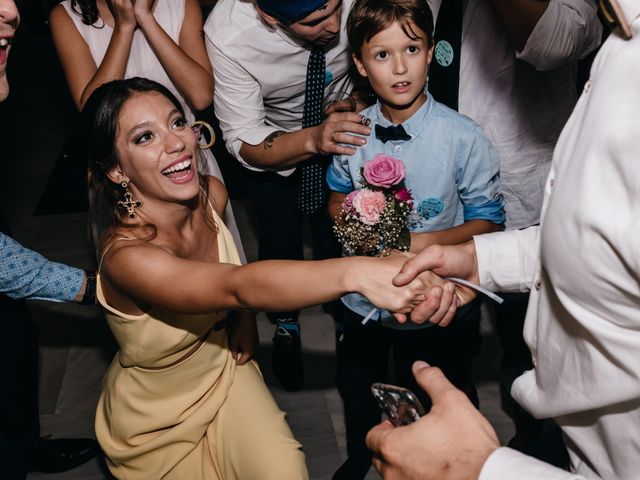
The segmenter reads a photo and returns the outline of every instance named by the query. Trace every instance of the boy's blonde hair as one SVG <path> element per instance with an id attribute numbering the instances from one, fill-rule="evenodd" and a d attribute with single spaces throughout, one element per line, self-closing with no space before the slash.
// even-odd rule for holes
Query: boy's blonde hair
<path id="1" fill-rule="evenodd" d="M 433 16 L 430 8 L 426 0 L 356 0 L 350 11 L 346 26 L 348 41 L 353 54 L 360 59 L 362 45 L 375 35 L 395 21 L 400 23 L 405 34 L 412 39 L 420 38 L 410 27 L 411 22 L 427 35 L 427 45 L 431 46 L 433 42 Z"/>

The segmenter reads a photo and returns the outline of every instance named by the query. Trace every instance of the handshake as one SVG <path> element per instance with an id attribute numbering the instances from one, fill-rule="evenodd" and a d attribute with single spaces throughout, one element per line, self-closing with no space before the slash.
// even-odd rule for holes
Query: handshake
<path id="1" fill-rule="evenodd" d="M 401 268 L 392 277 L 394 301 L 391 305 L 386 297 L 388 293 L 388 284 L 384 285 L 377 284 L 378 288 L 366 295 L 373 304 L 391 311 L 398 322 L 403 323 L 409 320 L 416 323 L 429 322 L 443 327 L 448 325 L 454 317 L 458 307 L 467 304 L 476 297 L 476 293 L 468 287 L 446 279 L 450 277 L 455 277 L 473 284 L 479 284 L 479 277 L 474 243 L 471 241 L 464 244 L 452 246 L 431 245 L 415 256 L 408 254 L 397 254 L 379 260 L 389 264 L 390 268 L 397 268 L 401 263 Z M 381 270 L 380 275 L 386 276 Z"/>

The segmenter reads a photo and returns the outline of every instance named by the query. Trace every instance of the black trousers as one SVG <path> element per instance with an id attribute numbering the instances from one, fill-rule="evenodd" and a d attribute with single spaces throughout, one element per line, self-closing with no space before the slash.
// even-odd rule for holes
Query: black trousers
<path id="1" fill-rule="evenodd" d="M 427 409 L 431 402 L 412 376 L 411 367 L 416 360 L 423 360 L 442 369 L 446 376 L 454 385 L 467 391 L 472 384 L 472 361 L 479 353 L 481 342 L 479 330 L 481 300 L 477 300 L 460 309 L 453 322 L 446 328 L 435 326 L 418 330 L 399 330 L 383 327 L 377 322 L 371 321 L 363 326 L 361 322 L 363 317 L 345 308 L 344 329 L 337 345 L 337 385 L 344 404 L 348 456 L 365 464 L 371 460 L 371 453 L 366 447 L 365 438 L 368 431 L 380 421 L 381 412 L 370 392 L 371 384 L 377 382 L 388 382 L 388 363 L 390 352 L 393 356 L 395 384 L 412 390 Z"/>
<path id="2" fill-rule="evenodd" d="M 40 432 L 38 397 L 38 356 L 39 352 L 38 329 L 23 300 L 16 301 L 0 293 L 0 323 L 2 330 L 0 337 L 0 378 L 2 378 L 2 387 L 0 391 L 0 459 L 3 471 L 21 472 L 7 478 L 20 478 L 24 477 L 23 466 L 35 452 Z M 3 213 L 0 209 L 0 231 L 8 235 L 10 231 Z"/>
<path id="3" fill-rule="evenodd" d="M 254 209 L 258 226 L 259 260 L 278 259 L 303 260 L 303 228 L 305 215 L 297 207 L 297 199 L 300 182 L 299 168 L 292 175 L 285 177 L 273 172 L 256 172 L 245 170 L 243 177 L 246 193 Z M 312 242 L 313 257 L 317 260 L 340 257 L 340 249 L 331 228 L 331 221 L 324 207 L 317 212 L 308 216 Z M 298 312 L 272 312 L 267 315 L 273 320 L 281 318 L 297 318 Z M 336 304 L 326 305 L 331 314 Z"/>

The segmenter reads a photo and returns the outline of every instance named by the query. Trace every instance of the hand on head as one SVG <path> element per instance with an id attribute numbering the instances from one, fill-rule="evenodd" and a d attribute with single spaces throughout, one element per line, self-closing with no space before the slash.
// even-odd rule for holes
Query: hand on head
<path id="1" fill-rule="evenodd" d="M 428 393 L 432 401 L 432 407 L 429 413 L 413 424 L 395 428 L 390 422 L 386 421 L 373 428 L 366 437 L 367 446 L 374 452 L 373 464 L 376 469 L 385 479 L 426 480 L 476 480 L 486 460 L 499 445 L 495 432 L 489 423 L 460 390 L 456 389 L 446 378 L 439 369 L 430 367 L 425 362 L 416 362 L 413 367 L 413 373 L 421 387 Z"/>
<path id="2" fill-rule="evenodd" d="M 398 274 L 393 280 L 394 284 L 398 286 L 405 285 L 419 278 L 428 286 L 424 293 L 424 300 L 411 313 L 411 321 L 418 323 L 428 321 L 444 326 L 448 325 L 453 318 L 458 306 L 465 305 L 475 298 L 476 294 L 472 290 L 450 282 L 438 281 L 437 278 L 450 276 L 464 279 L 474 283 L 479 283 L 476 255 L 473 241 L 462 245 L 450 246 L 433 245 L 428 247 L 404 264 Z M 398 312 L 394 315 L 398 321 L 405 321 L 403 312 Z"/>
<path id="3" fill-rule="evenodd" d="M 154 2 L 154 0 L 135 0 L 133 3 L 133 10 L 136 18 L 139 22 L 141 18 L 146 15 L 151 15 Z"/>
<path id="4" fill-rule="evenodd" d="M 137 25 L 136 17 L 134 11 L 134 4 L 133 0 L 107 0 L 107 5 L 114 19 L 114 24 L 116 28 L 121 27 L 136 27 Z"/>

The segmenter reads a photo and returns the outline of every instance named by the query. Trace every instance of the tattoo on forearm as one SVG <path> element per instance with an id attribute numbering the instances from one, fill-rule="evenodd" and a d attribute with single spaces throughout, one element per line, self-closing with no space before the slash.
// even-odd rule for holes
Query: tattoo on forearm
<path id="1" fill-rule="evenodd" d="M 273 143 L 276 138 L 286 133 L 287 132 L 281 131 L 275 131 L 267 136 L 263 142 L 264 150 L 269 149 L 273 147 Z"/>

